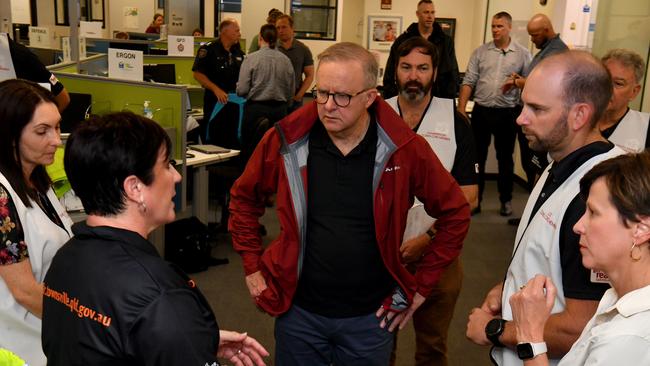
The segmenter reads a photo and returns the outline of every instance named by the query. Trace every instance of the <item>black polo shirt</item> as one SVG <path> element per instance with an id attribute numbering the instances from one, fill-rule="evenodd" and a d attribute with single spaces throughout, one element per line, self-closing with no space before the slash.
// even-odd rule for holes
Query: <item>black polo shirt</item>
<path id="1" fill-rule="evenodd" d="M 366 315 L 376 311 L 384 299 L 394 291 L 395 282 L 385 267 L 376 241 L 373 208 L 373 173 L 377 142 L 377 126 L 373 116 L 364 139 L 347 156 L 343 156 L 330 138 L 321 122 L 316 122 L 310 134 L 308 164 L 308 190 L 307 239 L 303 266 L 294 303 L 308 311 L 328 317 L 339 318 Z"/>
<path id="2" fill-rule="evenodd" d="M 74 237 L 58 251 L 44 280 L 42 335 L 43 349 L 50 366 L 180 365 L 212 365 L 217 362 L 216 355 L 219 339 L 219 330 L 211 308 L 201 293 L 183 272 L 175 266 L 162 260 L 153 245 L 134 232 L 110 227 L 89 227 L 84 222 L 73 226 Z"/>
<path id="3" fill-rule="evenodd" d="M 37 83 L 50 84 L 52 94 L 56 96 L 64 90 L 64 86 L 58 80 L 40 61 L 36 55 L 23 45 L 16 42 L 9 38 L 9 48 L 16 75 L 17 78 L 24 79 Z"/>
<path id="4" fill-rule="evenodd" d="M 216 85 L 226 93 L 235 93 L 241 65 L 244 59 L 244 53 L 241 49 L 239 43 L 232 45 L 229 50 L 226 50 L 220 40 L 218 39 L 201 46 L 198 50 L 191 71 L 197 71 L 205 75 L 210 81 Z M 206 89 L 204 92 L 204 115 L 206 119 L 210 117 L 217 102 L 217 100 L 212 91 Z M 230 105 L 235 109 L 237 107 Z"/>
<path id="5" fill-rule="evenodd" d="M 573 232 L 573 227 L 585 212 L 585 202 L 578 194 L 570 203 L 563 217 L 560 229 L 560 237 L 559 241 L 564 295 L 568 298 L 587 300 L 600 300 L 605 291 L 610 287 L 608 284 L 592 283 L 590 279 L 590 271 L 583 266 L 581 254 L 579 248 L 579 235 Z M 595 156 L 608 152 L 615 146 L 611 142 L 598 141 L 577 149 L 558 162 L 554 162 L 549 171 L 549 175 L 540 193 L 530 216 L 532 218 L 545 201 L 550 197 L 557 188 L 564 183 L 573 172 L 584 163 Z"/>

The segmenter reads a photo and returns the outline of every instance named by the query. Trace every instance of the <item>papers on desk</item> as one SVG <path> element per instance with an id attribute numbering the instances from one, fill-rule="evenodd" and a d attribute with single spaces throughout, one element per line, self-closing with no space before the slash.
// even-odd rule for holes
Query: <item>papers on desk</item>
<path id="1" fill-rule="evenodd" d="M 194 150 L 207 154 L 216 154 L 227 153 L 231 151 L 230 149 L 224 148 L 216 145 L 212 145 L 207 144 L 203 145 L 188 145 L 188 148 Z"/>

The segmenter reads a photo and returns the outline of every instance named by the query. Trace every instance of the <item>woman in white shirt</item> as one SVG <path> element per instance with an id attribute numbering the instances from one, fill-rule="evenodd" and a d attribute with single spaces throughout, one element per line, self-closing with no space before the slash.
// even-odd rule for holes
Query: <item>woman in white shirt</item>
<path id="1" fill-rule="evenodd" d="M 600 163 L 585 175 L 580 182 L 581 193 L 586 199 L 586 212 L 573 228 L 580 237 L 580 247 L 583 265 L 592 271 L 592 280 L 608 279 L 612 287 L 604 295 L 594 316 L 586 326 L 580 337 L 561 361 L 559 365 L 650 365 L 650 153 L 646 151 L 637 154 L 623 155 Z M 525 366 L 548 365 L 543 338 L 544 326 L 555 301 L 556 289 L 551 280 L 542 275 L 537 275 L 510 298 L 518 341 L 517 351 Z"/>
<path id="2" fill-rule="evenodd" d="M 43 294 L 43 280 L 55 253 L 71 236 L 71 221 L 51 189 L 51 182 L 44 168 L 53 162 L 56 150 L 61 144 L 59 124 L 61 118 L 53 95 L 37 84 L 22 80 L 12 79 L 0 82 L 0 347 L 11 351 L 26 361 L 31 366 L 46 365 L 46 360 L 41 348 L 41 321 Z"/>

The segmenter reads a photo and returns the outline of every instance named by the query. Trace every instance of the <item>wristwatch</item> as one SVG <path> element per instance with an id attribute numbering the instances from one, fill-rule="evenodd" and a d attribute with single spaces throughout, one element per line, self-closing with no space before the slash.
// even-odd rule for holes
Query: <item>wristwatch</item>
<path id="1" fill-rule="evenodd" d="M 547 352 L 547 347 L 545 342 L 535 343 L 522 342 L 517 344 L 516 348 L 519 359 L 524 360 L 532 359 L 539 355 Z"/>
<path id="2" fill-rule="evenodd" d="M 504 332 L 505 328 L 506 320 L 498 318 L 494 318 L 488 322 L 485 328 L 486 337 L 491 341 L 494 346 L 499 347 L 505 347 L 499 340 L 499 336 Z"/>

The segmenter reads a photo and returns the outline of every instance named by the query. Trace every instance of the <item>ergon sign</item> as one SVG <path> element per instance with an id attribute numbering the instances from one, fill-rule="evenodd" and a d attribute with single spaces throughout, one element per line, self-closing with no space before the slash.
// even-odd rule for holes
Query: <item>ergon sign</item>
<path id="1" fill-rule="evenodd" d="M 110 78 L 131 80 L 138 81 L 143 81 L 143 52 L 139 51 L 109 48 L 108 51 L 109 75 Z"/>

